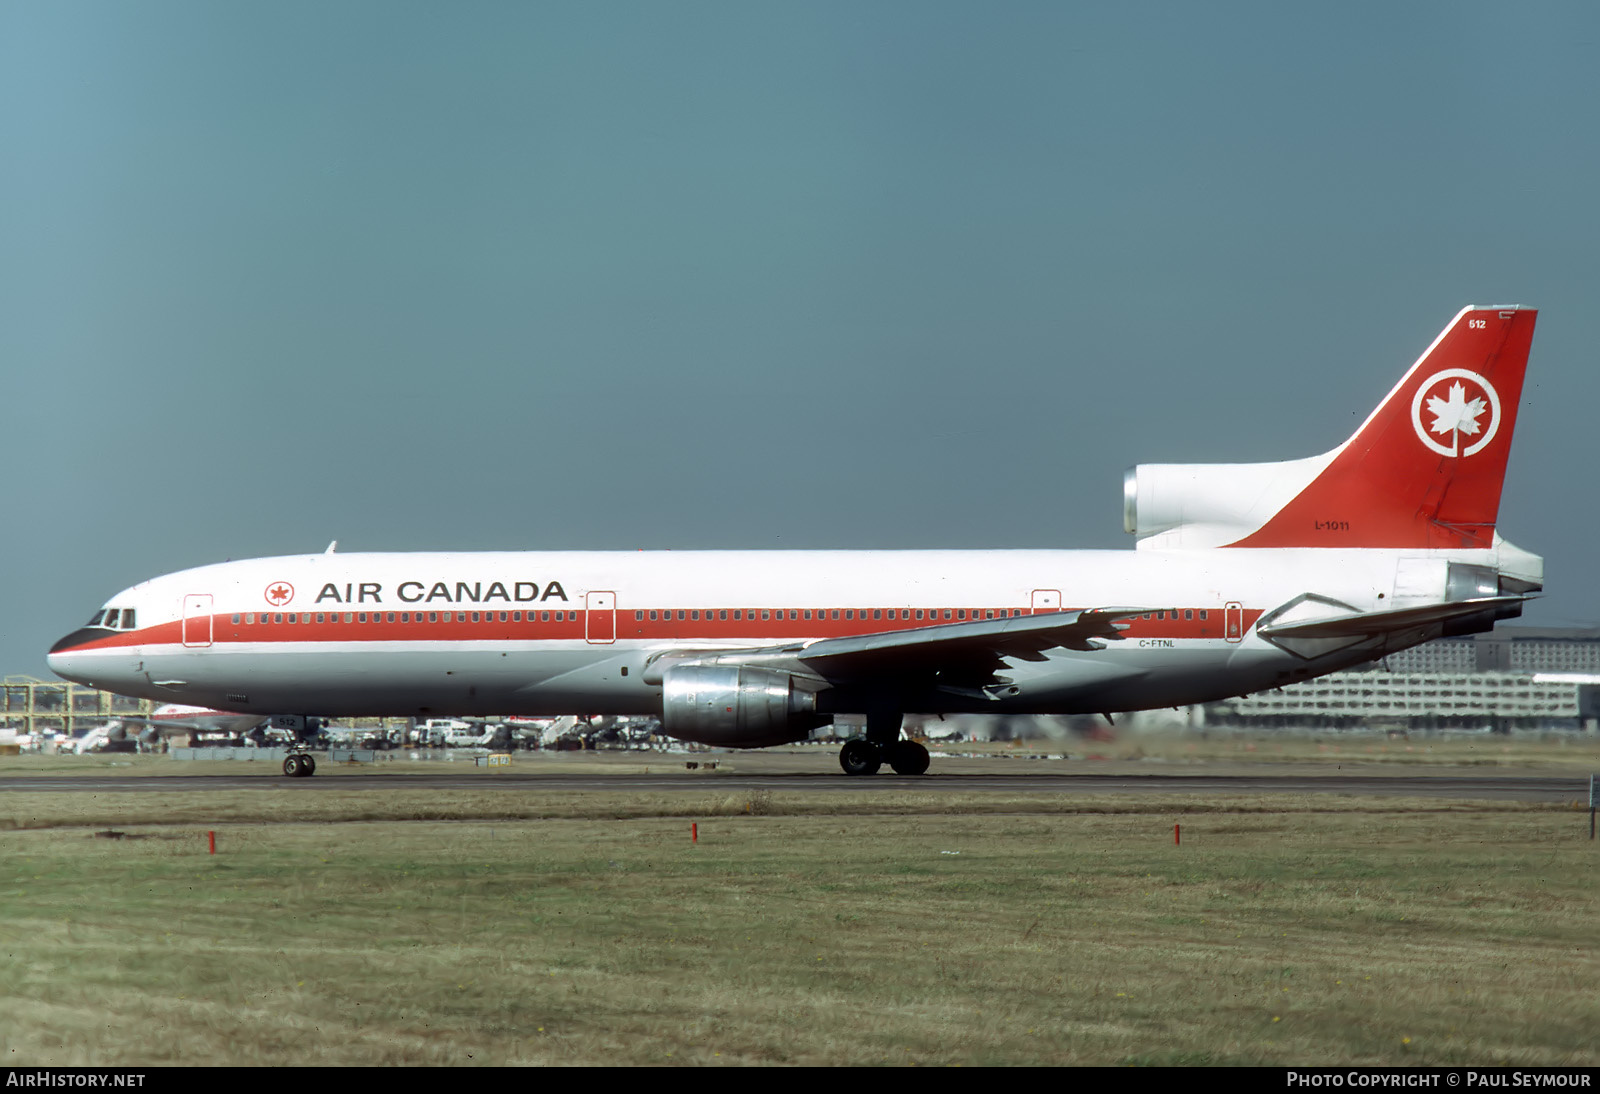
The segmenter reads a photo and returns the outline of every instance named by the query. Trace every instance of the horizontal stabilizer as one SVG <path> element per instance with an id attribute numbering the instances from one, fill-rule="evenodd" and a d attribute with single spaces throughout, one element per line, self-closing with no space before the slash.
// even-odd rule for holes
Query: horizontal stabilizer
<path id="1" fill-rule="evenodd" d="M 1521 596 L 1494 596 L 1384 611 L 1348 614 L 1305 621 L 1279 624 L 1267 623 L 1258 626 L 1258 633 L 1266 639 L 1308 639 L 1358 637 L 1372 637 L 1484 613 L 1493 613 L 1497 619 L 1519 614 L 1516 610 L 1501 612 L 1506 609 L 1518 609 L 1529 598 Z"/>

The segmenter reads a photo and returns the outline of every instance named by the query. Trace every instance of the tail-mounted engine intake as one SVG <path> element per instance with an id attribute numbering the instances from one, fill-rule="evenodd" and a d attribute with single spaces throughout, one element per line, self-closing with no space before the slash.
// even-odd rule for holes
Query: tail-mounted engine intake
<path id="1" fill-rule="evenodd" d="M 754 748 L 801 740 L 831 717 L 816 712 L 816 693 L 823 683 L 777 670 L 733 664 L 690 664 L 671 665 L 663 675 L 663 730 L 674 738 L 725 747 Z"/>
<path id="2" fill-rule="evenodd" d="M 1124 530 L 1143 540 L 1160 535 L 1159 546 L 1214 548 L 1234 541 L 1259 528 L 1288 502 L 1328 463 L 1327 455 L 1292 461 L 1250 464 L 1144 464 L 1128 470 L 1124 477 Z"/>

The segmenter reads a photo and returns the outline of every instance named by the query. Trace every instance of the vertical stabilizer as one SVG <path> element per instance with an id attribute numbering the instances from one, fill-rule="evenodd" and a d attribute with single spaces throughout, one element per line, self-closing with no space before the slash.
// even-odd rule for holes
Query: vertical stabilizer
<path id="1" fill-rule="evenodd" d="M 1299 547 L 1466 549 L 1491 547 L 1537 311 L 1517 306 L 1467 307 L 1454 319 L 1350 439 L 1332 453 L 1326 466 L 1260 527 L 1227 546 L 1268 548 Z"/>

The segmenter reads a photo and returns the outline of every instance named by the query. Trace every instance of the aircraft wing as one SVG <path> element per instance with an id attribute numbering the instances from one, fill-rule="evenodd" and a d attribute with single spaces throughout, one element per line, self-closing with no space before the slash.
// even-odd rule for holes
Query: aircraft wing
<path id="1" fill-rule="evenodd" d="M 1146 612 L 1145 608 L 1102 608 L 941 624 L 902 631 L 826 639 L 790 645 L 740 650 L 706 651 L 673 651 L 657 658 L 645 672 L 645 682 L 658 683 L 669 664 L 690 661 L 791 667 L 836 682 L 887 675 L 938 677 L 944 682 L 978 686 L 991 680 L 1007 658 L 1035 661 L 1046 660 L 1045 651 L 1056 647 L 1087 652 L 1104 648 L 1104 642 L 1121 640 L 1122 619 Z"/>
<path id="2" fill-rule="evenodd" d="M 1141 613 L 1144 609 L 1100 609 L 1080 612 L 1060 612 L 949 624 L 913 630 L 815 641 L 793 656 L 826 678 L 835 679 L 896 672 L 991 673 L 1000 668 L 1006 657 L 1038 662 L 1047 659 L 1043 651 L 1054 648 L 1090 651 L 1104 648 L 1104 642 L 1122 640 L 1117 620 Z"/>

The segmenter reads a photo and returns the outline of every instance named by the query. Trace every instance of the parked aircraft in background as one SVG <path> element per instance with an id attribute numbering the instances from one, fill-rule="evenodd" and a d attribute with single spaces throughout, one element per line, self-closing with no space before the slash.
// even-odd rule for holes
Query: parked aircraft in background
<path id="1" fill-rule="evenodd" d="M 124 716 L 122 721 L 142 723 L 162 736 L 168 736 L 178 733 L 222 733 L 241 737 L 268 719 L 262 713 L 241 713 L 185 704 L 169 703 L 157 707 L 147 716 Z"/>
<path id="2" fill-rule="evenodd" d="M 849 774 L 926 771 L 926 748 L 900 736 L 905 714 L 1108 714 L 1217 700 L 1337 671 L 1441 636 L 1489 630 L 1542 586 L 1543 560 L 1501 539 L 1495 525 L 1536 313 L 1519 305 L 1464 308 L 1346 442 L 1321 456 L 1263 465 L 1140 465 L 1125 480 L 1125 528 L 1138 537 L 1135 551 L 1010 550 L 723 552 L 335 553 L 227 562 L 155 578 L 118 593 L 48 655 L 58 675 L 127 695 L 204 704 L 261 717 L 285 710 L 327 716 L 654 714 L 676 738 L 730 747 L 759 747 L 803 738 L 837 714 L 865 715 L 866 734 L 845 744 L 840 763 Z"/>

